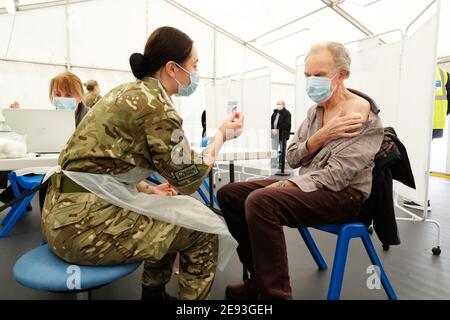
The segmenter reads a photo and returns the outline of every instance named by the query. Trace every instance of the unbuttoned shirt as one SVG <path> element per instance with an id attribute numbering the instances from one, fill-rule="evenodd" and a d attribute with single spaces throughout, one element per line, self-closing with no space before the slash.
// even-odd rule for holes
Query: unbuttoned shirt
<path id="1" fill-rule="evenodd" d="M 368 198 L 371 192 L 372 176 L 375 155 L 380 149 L 384 134 L 382 122 L 378 115 L 379 110 L 375 102 L 369 97 L 362 93 L 355 90 L 350 91 L 368 100 L 371 106 L 371 111 L 358 136 L 351 138 L 343 138 L 330 142 L 313 155 L 308 158 L 307 140 L 323 126 L 324 107 L 313 105 L 308 111 L 306 119 L 299 128 L 287 150 L 287 161 L 292 168 L 300 168 L 299 175 L 288 180 L 297 185 L 303 192 L 311 192 L 323 189 L 338 192 L 350 187 L 362 193 L 364 200 Z"/>

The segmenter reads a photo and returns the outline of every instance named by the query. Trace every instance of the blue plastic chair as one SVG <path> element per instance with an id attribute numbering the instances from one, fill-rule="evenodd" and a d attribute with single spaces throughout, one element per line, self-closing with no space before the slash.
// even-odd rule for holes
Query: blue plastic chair
<path id="1" fill-rule="evenodd" d="M 210 201 L 203 190 L 202 190 L 200 186 L 198 190 L 197 190 L 199 194 L 202 198 L 206 205 L 210 205 Z M 201 142 L 200 145 L 200 147 L 204 148 L 208 146 L 209 140 L 212 138 L 208 137 L 204 137 Z M 207 179 L 202 180 L 202 184 L 209 194 L 209 192 L 210 188 Z M 217 198 L 215 194 L 213 196 L 214 203 L 218 206 L 219 206 L 219 203 Z"/>
<path id="2" fill-rule="evenodd" d="M 1 224 L 3 228 L 0 232 L 0 238 L 3 238 L 7 236 L 12 228 L 22 216 L 26 214 L 26 208 L 30 203 L 35 194 L 34 193 L 19 201 L 12 206 L 8 213 L 2 221 Z M 22 194 L 33 189 L 40 185 L 44 175 L 17 176 L 15 172 L 11 172 L 7 175 L 12 188 L 14 196 L 17 198 Z M 19 184 L 23 189 L 22 193 L 21 193 L 19 189 Z"/>
<path id="3" fill-rule="evenodd" d="M 161 181 L 158 175 L 154 172 L 153 171 L 149 177 L 158 182 L 161 183 Z"/>
<path id="4" fill-rule="evenodd" d="M 351 239 L 360 237 L 373 265 L 379 267 L 381 282 L 387 295 L 390 300 L 397 300 L 397 297 L 392 287 L 384 270 L 370 238 L 367 227 L 362 223 L 357 222 L 348 224 L 316 226 L 314 228 L 325 232 L 332 233 L 337 235 L 337 242 L 334 259 L 332 272 L 329 286 L 327 300 L 339 300 L 342 286 L 349 244 Z M 307 227 L 305 227 L 298 229 L 306 245 L 313 257 L 320 270 L 327 270 L 327 265 L 315 243 Z"/>
<path id="5" fill-rule="evenodd" d="M 109 266 L 83 266 L 70 264 L 62 260 L 58 257 L 49 249 L 47 245 L 43 245 L 28 252 L 17 260 L 13 268 L 13 275 L 17 282 L 26 287 L 34 289 L 60 293 L 78 293 L 88 292 L 90 299 L 90 291 L 118 280 L 134 272 L 140 266 L 141 261 L 130 264 Z M 78 281 L 72 281 L 79 275 Z"/>

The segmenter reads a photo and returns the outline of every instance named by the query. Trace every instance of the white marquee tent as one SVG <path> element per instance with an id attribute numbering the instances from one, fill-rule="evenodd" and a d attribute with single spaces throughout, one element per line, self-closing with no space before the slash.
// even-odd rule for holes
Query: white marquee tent
<path id="1" fill-rule="evenodd" d="M 432 71 L 436 62 L 436 40 L 438 61 L 443 67 L 450 66 L 450 45 L 446 31 L 450 29 L 450 1 L 414 0 L 232 0 L 225 1 L 209 0 L 66 0 L 62 1 L 4 0 L 0 10 L 0 108 L 4 108 L 16 100 L 25 108 L 49 108 L 48 87 L 50 79 L 59 72 L 69 69 L 83 80 L 96 79 L 100 84 L 103 93 L 124 82 L 133 80 L 128 61 L 130 53 L 142 51 L 148 35 L 158 26 L 169 25 L 182 29 L 193 38 L 199 51 L 200 61 L 199 65 L 203 84 L 191 98 L 175 100 L 184 121 L 184 127 L 191 141 L 200 140 L 201 134 L 200 115 L 204 109 L 213 110 L 218 97 L 210 94 L 209 88 L 237 75 L 241 82 L 241 91 L 236 91 L 236 98 L 244 104 L 253 101 L 251 116 L 260 118 L 254 124 L 256 128 L 268 118 L 277 98 L 284 98 L 294 114 L 293 131 L 303 119 L 308 102 L 299 99 L 298 86 L 301 81 L 298 72 L 302 62 L 296 58 L 307 52 L 312 44 L 326 40 L 357 44 L 360 55 L 355 56 L 355 69 L 366 67 L 364 57 L 370 57 L 370 48 L 386 43 L 385 50 L 394 52 L 384 61 L 377 60 L 377 69 L 372 65 L 372 71 L 366 71 L 374 79 L 370 84 L 358 73 L 350 84 L 374 90 L 375 97 L 379 93 L 372 83 L 381 83 L 396 103 L 380 95 L 383 105 L 400 106 L 400 100 L 411 104 L 415 100 L 408 92 L 408 86 L 399 80 L 420 76 L 418 65 Z M 424 158 L 417 157 L 413 164 L 421 192 L 425 192 L 427 182 L 422 170 L 428 170 L 429 152 L 429 123 L 427 123 L 418 143 L 407 141 L 415 155 L 424 152 Z M 400 133 L 405 134 L 415 121 L 404 104 L 402 108 L 407 120 L 400 124 Z M 256 82 L 250 83 L 245 76 L 256 70 L 265 72 Z M 399 124 L 398 115 L 387 109 L 387 124 Z M 431 87 L 424 90 L 423 104 L 432 104 Z M 383 68 L 395 70 L 388 75 L 398 77 L 383 83 Z M 209 112 L 208 127 L 213 127 L 218 121 Z M 359 40 L 376 35 L 374 42 Z M 253 98 L 243 91 L 254 90 Z M 433 4 L 440 11 L 427 10 Z M 425 120 L 430 113 L 419 113 Z M 411 32 L 411 39 L 407 38 L 406 28 Z M 389 81 L 393 82 L 395 87 L 386 87 Z M 264 110 L 259 113 L 257 107 L 264 105 Z M 420 55 L 421 50 L 427 53 L 426 57 Z M 231 86 L 223 92 L 228 95 Z M 437 39 L 433 35 L 440 29 Z M 421 45 L 430 46 L 426 51 Z M 395 90 L 400 93 L 392 95 Z"/>

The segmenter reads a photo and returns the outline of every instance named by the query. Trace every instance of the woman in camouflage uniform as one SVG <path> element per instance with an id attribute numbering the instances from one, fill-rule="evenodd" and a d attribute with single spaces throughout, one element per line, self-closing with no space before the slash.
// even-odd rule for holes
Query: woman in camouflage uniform
<path id="1" fill-rule="evenodd" d="M 141 260 L 145 260 L 142 297 L 146 299 L 160 299 L 169 298 L 164 289 L 171 276 L 173 263 L 177 253 L 180 252 L 180 266 L 179 283 L 181 299 L 207 299 L 215 275 L 218 256 L 218 234 L 200 232 L 138 214 L 129 209 L 117 206 L 85 188 L 68 175 L 74 173 L 111 178 L 147 170 L 157 172 L 169 182 L 155 188 L 142 181 L 135 185 L 134 192 L 171 196 L 177 193 L 188 194 L 195 192 L 209 171 L 224 141 L 239 136 L 243 126 L 243 117 L 238 113 L 228 117 L 219 129 L 207 148 L 200 155 L 191 150 L 182 130 L 182 120 L 176 111 L 170 98 L 172 94 L 189 95 L 194 91 L 198 83 L 197 66 L 197 50 L 188 36 L 175 28 L 163 27 L 154 31 L 148 40 L 143 54 L 133 54 L 130 59 L 131 69 L 138 80 L 117 87 L 105 95 L 84 118 L 60 155 L 59 164 L 64 172 L 52 175 L 52 185 L 47 194 L 43 211 L 42 228 L 49 246 L 57 255 L 69 263 L 95 265 L 123 264 Z M 187 155 L 191 161 L 176 161 L 180 154 Z M 106 184 L 105 189 L 113 187 Z"/>

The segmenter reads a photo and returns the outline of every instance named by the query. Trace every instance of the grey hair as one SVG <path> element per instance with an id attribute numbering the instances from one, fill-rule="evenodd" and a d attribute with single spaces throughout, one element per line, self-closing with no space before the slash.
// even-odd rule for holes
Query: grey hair
<path id="1" fill-rule="evenodd" d="M 347 71 L 347 79 L 350 75 L 350 70 L 351 60 L 350 53 L 346 47 L 342 44 L 337 42 L 333 42 L 329 41 L 331 42 L 326 42 L 313 45 L 306 57 L 305 56 L 305 61 L 309 56 L 325 49 L 329 51 L 331 54 L 333 56 L 337 71 L 343 70 Z"/>

